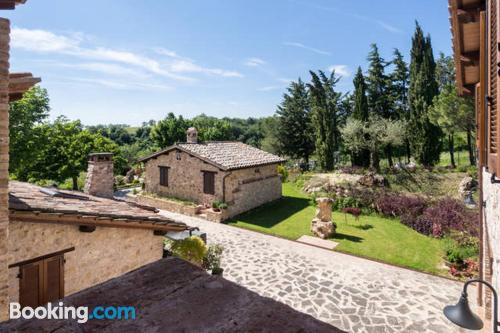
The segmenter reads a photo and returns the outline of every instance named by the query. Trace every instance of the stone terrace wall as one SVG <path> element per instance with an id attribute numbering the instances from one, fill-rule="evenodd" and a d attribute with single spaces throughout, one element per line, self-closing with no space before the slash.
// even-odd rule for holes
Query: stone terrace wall
<path id="1" fill-rule="evenodd" d="M 484 270 L 486 279 L 490 281 L 497 290 L 500 290 L 500 184 L 491 184 L 491 174 L 485 171 L 483 173 L 483 198 L 487 204 L 484 209 L 485 233 L 487 237 L 485 240 L 485 268 Z M 486 305 L 492 305 L 491 300 L 491 295 L 487 294 L 486 301 Z"/>
<path id="2" fill-rule="evenodd" d="M 282 195 L 282 186 L 281 179 L 277 171 L 277 164 L 231 171 L 233 172 L 226 178 L 226 201 L 229 205 L 229 216 L 231 217 L 259 206 L 265 203 L 279 199 Z"/>
<path id="3" fill-rule="evenodd" d="M 171 196 L 194 201 L 201 204 L 206 203 L 210 205 L 216 199 L 222 200 L 222 179 L 225 173 L 217 168 L 197 158 L 190 156 L 184 152 L 179 153 L 180 160 L 177 159 L 177 152 L 174 150 L 166 154 L 161 155 L 154 159 L 150 159 L 145 166 L 145 191 L 167 196 Z M 217 172 L 215 176 L 215 195 L 208 195 L 203 193 L 203 177 L 201 170 Z M 169 167 L 168 186 L 161 186 L 159 183 L 160 177 L 159 166 Z"/>
<path id="4" fill-rule="evenodd" d="M 8 188 L 9 146 L 9 86 L 9 44 L 10 22 L 6 19 L 0 18 L 0 321 L 7 319 L 8 312 L 8 275 L 7 271 L 8 261 L 8 225 L 9 221 L 8 216 Z"/>
<path id="5" fill-rule="evenodd" d="M 10 254 L 10 264 L 52 253 L 72 247 L 76 247 L 74 251 L 65 254 L 66 263 L 64 267 L 65 281 L 65 295 L 68 295 L 118 276 L 161 258 L 163 254 L 163 236 L 154 236 L 152 230 L 98 227 L 93 233 L 83 233 L 79 231 L 77 226 L 54 224 L 20 222 L 12 221 L 9 226 L 10 238 L 9 246 Z M 8 269 L 9 277 L 9 296 L 11 302 L 17 301 L 19 296 L 19 280 L 17 276 L 20 268 L 16 267 Z"/>

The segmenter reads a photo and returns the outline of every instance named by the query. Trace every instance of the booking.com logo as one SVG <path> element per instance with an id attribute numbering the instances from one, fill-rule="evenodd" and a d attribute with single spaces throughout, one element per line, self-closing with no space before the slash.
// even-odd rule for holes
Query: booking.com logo
<path id="1" fill-rule="evenodd" d="M 85 306 L 76 307 L 72 306 L 64 306 L 63 302 L 59 302 L 57 306 L 49 303 L 45 306 L 40 306 L 35 308 L 31 307 L 23 307 L 18 303 L 10 303 L 9 310 L 10 319 L 30 319 L 34 318 L 39 319 L 52 319 L 75 320 L 79 323 L 86 323 L 89 319 L 102 320 L 121 320 L 136 319 L 136 311 L 135 307 L 129 306 L 97 306 L 90 310 Z"/>

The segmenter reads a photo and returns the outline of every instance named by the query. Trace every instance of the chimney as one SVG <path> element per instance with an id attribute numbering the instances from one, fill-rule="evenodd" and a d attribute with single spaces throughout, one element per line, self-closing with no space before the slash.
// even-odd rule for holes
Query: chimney
<path id="1" fill-rule="evenodd" d="M 8 319 L 8 305 L 9 301 L 8 296 L 9 287 L 8 282 L 8 266 L 9 262 L 8 243 L 9 212 L 8 211 L 8 181 L 9 177 L 8 173 L 9 161 L 9 43 L 10 23 L 8 19 L 0 18 L 0 321 Z"/>
<path id="2" fill-rule="evenodd" d="M 88 162 L 88 167 L 86 181 L 84 191 L 87 194 L 107 198 L 112 198 L 114 193 L 114 184 L 113 161 L 113 153 L 93 153 L 89 155 Z"/>
<path id="3" fill-rule="evenodd" d="M 187 131 L 187 143 L 198 143 L 198 132 L 196 128 L 192 127 L 189 127 Z"/>

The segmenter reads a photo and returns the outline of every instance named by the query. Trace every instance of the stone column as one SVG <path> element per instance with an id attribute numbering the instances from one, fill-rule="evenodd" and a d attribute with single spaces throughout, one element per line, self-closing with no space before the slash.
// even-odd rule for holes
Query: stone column
<path id="1" fill-rule="evenodd" d="M 8 264 L 9 260 L 8 253 L 8 187 L 9 143 L 9 59 L 10 23 L 8 19 L 0 18 L 0 321 L 6 320 L 8 315 Z"/>

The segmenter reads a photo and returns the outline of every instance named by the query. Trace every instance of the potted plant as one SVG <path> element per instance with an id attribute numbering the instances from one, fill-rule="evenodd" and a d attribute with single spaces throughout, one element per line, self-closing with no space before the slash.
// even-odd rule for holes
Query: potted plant
<path id="1" fill-rule="evenodd" d="M 211 274 L 214 275 L 222 276 L 223 272 L 223 268 L 221 268 L 221 260 L 223 248 L 220 244 L 214 244 L 209 246 L 207 251 L 203 259 L 203 266 L 207 271 L 211 271 Z"/>
<path id="2" fill-rule="evenodd" d="M 192 236 L 183 240 L 171 241 L 167 241 L 166 251 L 170 251 L 173 255 L 182 259 L 188 261 L 197 266 L 203 266 L 204 262 L 204 259 L 207 254 L 207 249 L 205 244 L 201 238 L 197 236 Z"/>
<path id="3" fill-rule="evenodd" d="M 215 212 L 219 212 L 224 209 L 227 209 L 228 207 L 227 203 L 224 202 L 220 200 L 217 200 L 212 203 L 212 208 Z"/>

